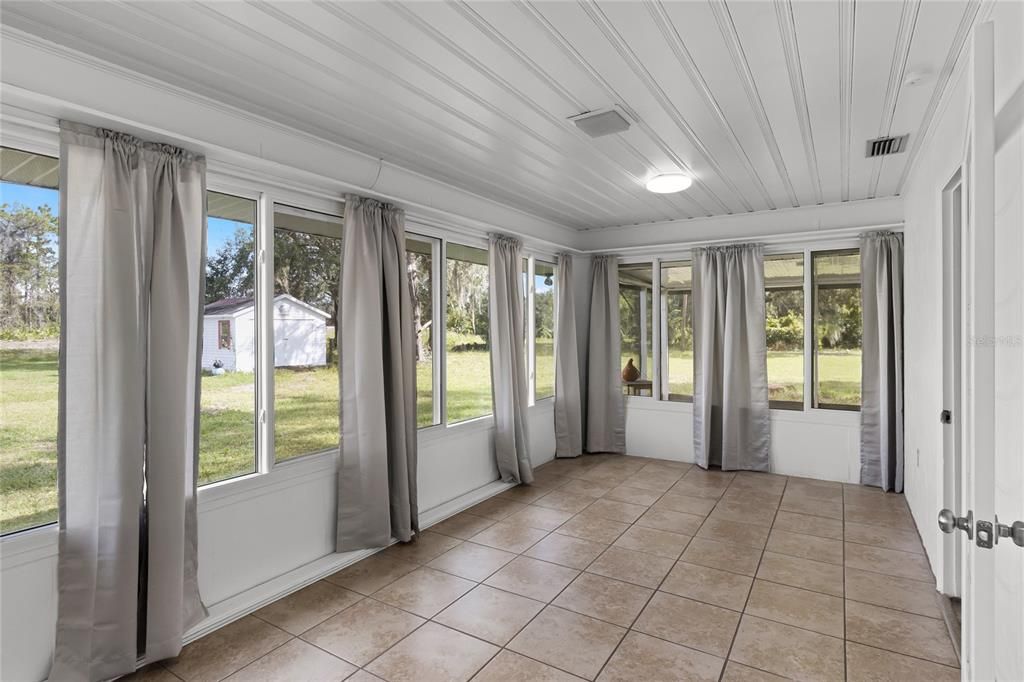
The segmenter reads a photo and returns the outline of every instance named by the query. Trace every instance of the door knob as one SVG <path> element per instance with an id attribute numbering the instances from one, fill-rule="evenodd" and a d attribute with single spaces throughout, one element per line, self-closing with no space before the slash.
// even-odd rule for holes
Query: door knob
<path id="1" fill-rule="evenodd" d="M 938 524 L 941 531 L 948 534 L 953 532 L 957 529 L 965 531 L 969 539 L 973 539 L 973 511 L 969 510 L 966 517 L 957 517 L 950 509 L 943 509 L 939 512 L 938 519 Z"/>
<path id="2" fill-rule="evenodd" d="M 998 522 L 998 518 L 996 515 L 995 523 L 994 541 L 997 545 L 1000 537 L 1010 537 L 1014 543 L 1019 546 L 1024 547 L 1024 522 L 1017 521 L 1010 525 L 1002 524 Z"/>

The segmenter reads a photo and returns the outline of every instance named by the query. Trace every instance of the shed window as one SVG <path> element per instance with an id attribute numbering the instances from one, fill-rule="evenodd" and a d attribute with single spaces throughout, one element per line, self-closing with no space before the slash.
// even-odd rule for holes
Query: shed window
<path id="1" fill-rule="evenodd" d="M 231 330 L 230 320 L 220 320 L 218 323 L 218 349 L 231 349 L 232 345 Z"/>

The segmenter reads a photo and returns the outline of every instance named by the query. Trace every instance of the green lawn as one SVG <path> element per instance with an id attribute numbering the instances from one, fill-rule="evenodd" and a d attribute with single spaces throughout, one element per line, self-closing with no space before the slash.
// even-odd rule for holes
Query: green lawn
<path id="1" fill-rule="evenodd" d="M 57 426 L 57 352 L 52 350 L 0 350 L 0 530 L 6 532 L 55 520 L 57 504 L 55 447 Z M 254 471 L 255 423 L 253 374 L 230 373 L 218 376 L 204 376 L 202 389 L 200 483 L 208 483 Z M 279 368 L 275 373 L 275 451 L 280 460 L 337 446 L 338 439 L 338 395 L 337 368 L 329 367 L 306 370 Z M 448 415 L 451 423 L 491 413 L 490 368 L 487 350 L 449 351 L 448 356 Z M 859 404 L 860 353 L 822 353 L 819 357 L 821 373 L 831 379 L 821 385 L 822 401 L 838 404 Z M 798 353 L 769 353 L 769 388 L 773 399 L 799 399 L 802 388 L 802 355 Z M 421 427 L 432 423 L 431 363 L 417 364 L 417 422 Z M 692 394 L 692 353 L 671 353 L 670 364 L 672 393 Z M 554 365 L 551 343 L 537 344 L 537 396 L 553 395 Z"/>
<path id="2" fill-rule="evenodd" d="M 819 386 L 821 403 L 835 405 L 860 405 L 861 357 L 859 351 L 823 351 L 818 355 L 819 375 L 826 378 Z M 803 402 L 803 352 L 769 351 L 768 356 L 769 399 Z M 693 396 L 693 353 L 673 350 L 669 359 L 669 388 L 672 395 Z M 635 356 L 623 354 L 620 367 L 624 367 L 631 356 L 636 361 Z"/>

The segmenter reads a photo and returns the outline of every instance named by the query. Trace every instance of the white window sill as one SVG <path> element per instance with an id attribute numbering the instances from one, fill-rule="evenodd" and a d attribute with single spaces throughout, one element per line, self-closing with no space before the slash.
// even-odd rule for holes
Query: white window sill
<path id="1" fill-rule="evenodd" d="M 808 410 L 778 409 L 769 409 L 772 421 L 821 424 L 833 424 L 843 426 L 860 426 L 860 412 L 851 410 L 838 410 L 813 408 Z M 626 396 L 626 406 L 628 410 L 637 410 L 678 414 L 693 414 L 693 404 L 689 402 L 658 400 L 650 397 Z"/>

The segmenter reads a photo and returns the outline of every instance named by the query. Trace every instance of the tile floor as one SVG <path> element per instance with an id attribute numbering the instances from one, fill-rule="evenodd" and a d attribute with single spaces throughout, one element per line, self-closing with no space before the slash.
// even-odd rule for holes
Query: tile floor
<path id="1" fill-rule="evenodd" d="M 930 571 L 903 497 L 867 488 L 766 474 L 703 471 L 688 465 L 633 457 L 592 456 L 552 462 L 538 469 L 535 485 L 517 487 L 433 526 L 414 544 L 392 547 L 266 607 L 188 646 L 179 658 L 137 676 L 157 680 L 440 680 L 776 680 L 959 680 L 958 662 L 942 620 Z"/>

